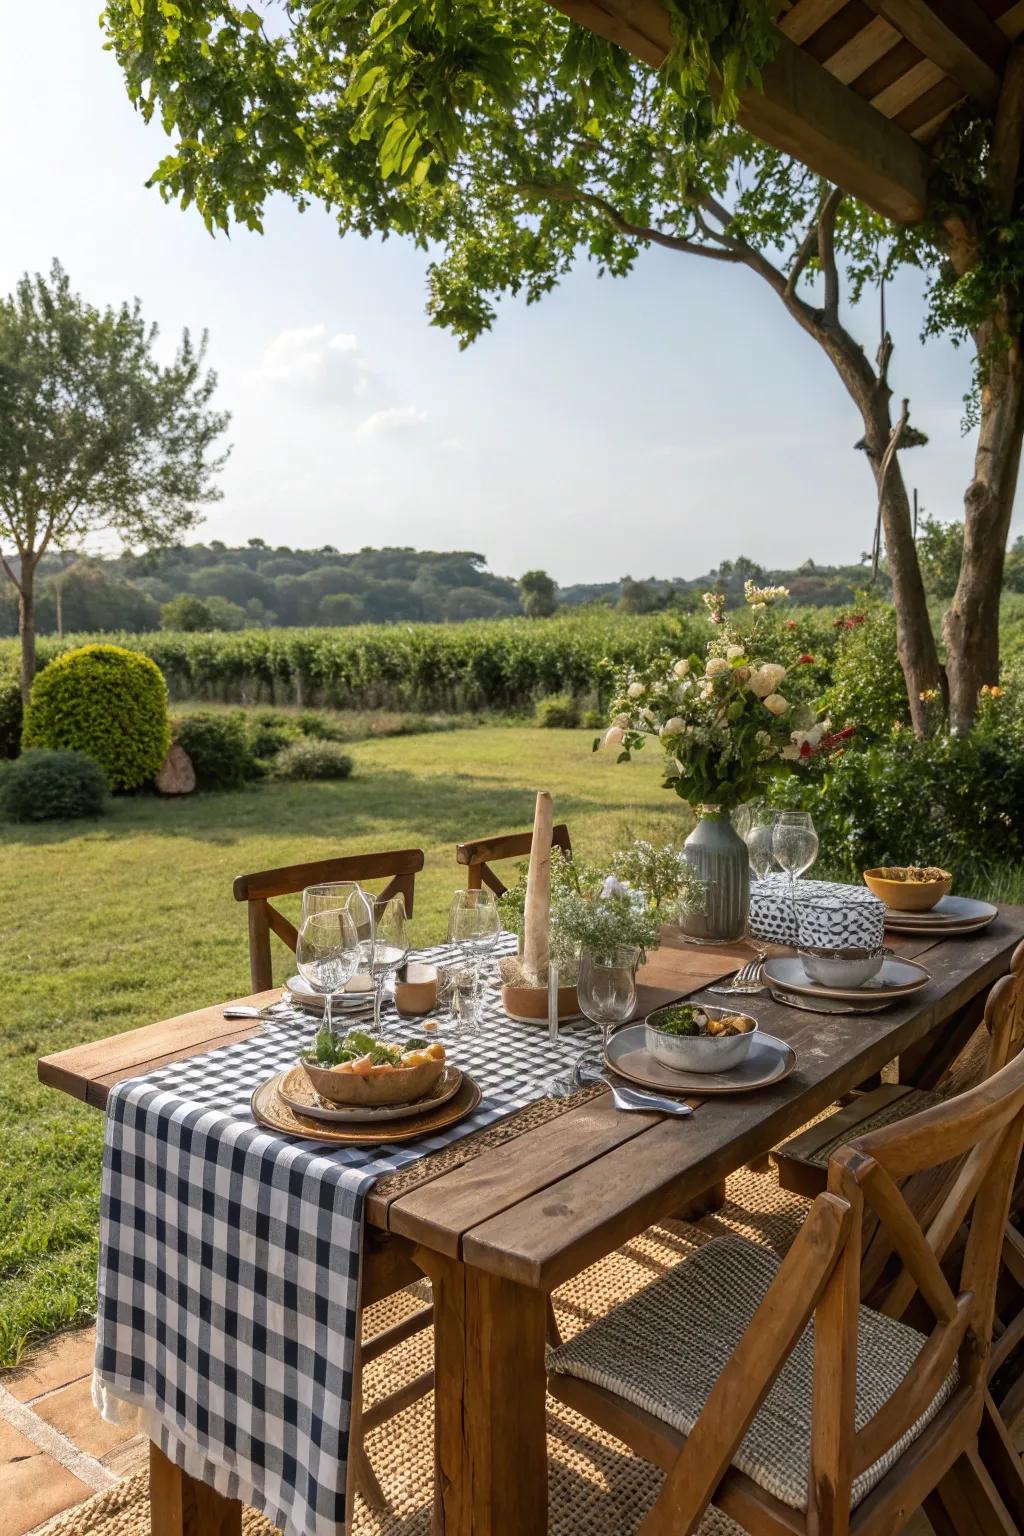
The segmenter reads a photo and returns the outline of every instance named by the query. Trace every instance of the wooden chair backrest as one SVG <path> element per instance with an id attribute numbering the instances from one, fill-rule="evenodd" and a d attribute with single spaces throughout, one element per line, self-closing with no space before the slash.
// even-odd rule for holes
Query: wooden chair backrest
<path id="1" fill-rule="evenodd" d="M 267 990 L 273 986 L 270 934 L 275 933 L 294 954 L 298 936 L 295 926 L 270 903 L 270 898 L 296 894 L 311 885 L 336 881 L 387 881 L 377 899 L 386 899 L 401 894 L 404 898 L 407 915 L 412 916 L 416 873 L 424 867 L 424 853 L 420 848 L 344 856 L 237 876 L 233 883 L 234 898 L 248 903 L 249 956 L 252 983 L 254 992 Z"/>
<path id="2" fill-rule="evenodd" d="M 468 867 L 467 882 L 469 889 L 479 889 L 484 884 L 500 897 L 508 888 L 490 867 L 490 862 L 518 858 L 529 858 L 532 847 L 532 831 L 518 833 L 468 841 L 458 845 L 456 849 L 456 862 Z M 552 846 L 560 849 L 566 858 L 571 858 L 572 852 L 568 825 L 558 824 L 552 828 Z"/>
<path id="3" fill-rule="evenodd" d="M 808 1483 L 807 1531 L 848 1536 L 853 1480 L 894 1447 L 930 1405 L 956 1362 L 960 1381 L 950 1401 L 913 1445 L 915 1463 L 946 1435 L 951 1450 L 935 1481 L 963 1448 L 964 1413 L 977 1425 L 984 1396 L 1003 1232 L 1024 1135 L 1024 1052 L 968 1092 L 842 1147 L 829 1162 L 829 1189 L 817 1199 L 668 1475 L 645 1532 L 694 1531 L 763 1401 L 810 1320 L 815 1320 L 811 1460 Z M 912 1368 L 882 1408 L 857 1430 L 855 1416 L 859 1309 L 861 1304 L 861 1226 L 867 1209 L 887 1228 L 909 1282 L 884 1310 L 898 1318 L 916 1295 L 924 1300 L 934 1320 Z M 962 1169 L 935 1219 L 924 1230 L 904 1200 L 898 1183 L 910 1176 L 962 1157 Z M 969 1228 L 958 1280 L 951 1287 L 939 1262 L 964 1222 Z M 869 1497 L 874 1504 L 890 1497 L 913 1468 L 900 1457 Z"/>

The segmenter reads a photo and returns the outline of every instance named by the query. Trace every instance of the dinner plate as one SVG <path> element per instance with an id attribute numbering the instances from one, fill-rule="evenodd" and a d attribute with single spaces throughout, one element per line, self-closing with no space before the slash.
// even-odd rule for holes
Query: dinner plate
<path id="1" fill-rule="evenodd" d="M 931 910 L 921 913 L 911 913 L 887 910 L 885 920 L 886 927 L 893 931 L 910 933 L 914 932 L 930 934 L 963 932 L 986 926 L 997 916 L 997 908 L 993 904 L 966 897 L 944 896 Z"/>
<path id="2" fill-rule="evenodd" d="M 377 1106 L 342 1106 L 333 1104 L 318 1095 L 300 1064 L 286 1071 L 278 1083 L 277 1092 L 281 1100 L 296 1114 L 329 1124 L 352 1125 L 362 1124 L 371 1125 L 406 1119 L 428 1113 L 446 1103 L 459 1091 L 463 1075 L 460 1069 L 449 1064 L 428 1093 L 419 1099 L 405 1104 Z"/>
<path id="3" fill-rule="evenodd" d="M 414 1140 L 459 1121 L 474 1111 L 480 1103 L 481 1091 L 469 1074 L 464 1072 L 457 1092 L 451 1099 L 427 1113 L 381 1124 L 341 1125 L 315 1120 L 306 1112 L 297 1115 L 280 1097 L 279 1084 L 288 1071 L 276 1075 L 260 1085 L 251 1096 L 251 1111 L 254 1119 L 261 1125 L 277 1132 L 306 1140 L 330 1145 L 349 1146 L 387 1145 Z"/>
<path id="4" fill-rule="evenodd" d="M 783 990 L 805 996 L 831 998 L 847 1002 L 867 1004 L 887 1002 L 912 993 L 927 985 L 931 978 L 929 972 L 916 962 L 899 958 L 887 957 L 875 978 L 860 987 L 830 987 L 814 982 L 808 977 L 798 956 L 771 956 L 764 962 L 764 974 L 768 981 Z"/>
<path id="5" fill-rule="evenodd" d="M 796 1055 L 792 1047 L 776 1037 L 757 1031 L 745 1060 L 728 1071 L 717 1073 L 684 1072 L 663 1066 L 646 1050 L 645 1025 L 643 1021 L 623 1026 L 609 1037 L 605 1054 L 606 1064 L 618 1075 L 639 1086 L 687 1095 L 701 1096 L 748 1092 L 780 1081 L 792 1071 L 796 1063 Z"/>
<path id="6" fill-rule="evenodd" d="M 785 1006 L 814 1013 L 829 1015 L 852 1015 L 878 1012 L 888 1006 L 888 1002 L 878 1002 L 860 1006 L 830 997 L 807 997 L 772 989 L 771 994 L 774 1000 Z"/>
<path id="7" fill-rule="evenodd" d="M 301 976 L 289 977 L 286 983 L 286 999 L 306 1010 L 324 1012 L 324 995 L 313 991 Z M 332 997 L 332 1014 L 341 1015 L 360 1014 L 373 1008 L 373 991 L 361 989 L 353 992 L 342 991 Z"/>

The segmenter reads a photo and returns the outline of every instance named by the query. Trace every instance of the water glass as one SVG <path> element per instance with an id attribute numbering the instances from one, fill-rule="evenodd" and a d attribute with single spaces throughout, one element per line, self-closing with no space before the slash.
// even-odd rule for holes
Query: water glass
<path id="1" fill-rule="evenodd" d="M 794 889 L 796 879 L 812 866 L 818 852 L 819 842 L 810 813 L 797 811 L 783 811 L 776 814 L 773 827 L 772 844 L 773 856 L 783 870 L 788 873 L 791 893 Z"/>
<path id="2" fill-rule="evenodd" d="M 355 922 L 348 908 L 324 908 L 308 915 L 302 922 L 297 936 L 296 959 L 299 973 L 314 991 L 324 995 L 323 1026 L 332 1029 L 332 997 L 341 990 L 356 971 L 360 957 L 360 944 Z"/>
<path id="3" fill-rule="evenodd" d="M 479 978 L 474 968 L 460 956 L 438 965 L 438 1003 L 442 1011 L 437 1032 L 456 1038 L 480 1033 L 481 1018 Z"/>

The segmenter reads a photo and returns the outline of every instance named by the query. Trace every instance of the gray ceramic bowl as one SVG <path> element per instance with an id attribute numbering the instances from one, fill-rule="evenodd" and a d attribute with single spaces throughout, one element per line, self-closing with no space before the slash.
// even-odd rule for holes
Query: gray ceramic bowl
<path id="1" fill-rule="evenodd" d="M 684 1036 L 664 1033 L 657 1026 L 658 1017 L 669 1010 L 657 1010 L 645 1019 L 645 1045 L 650 1054 L 661 1064 L 673 1070 L 700 1073 L 715 1073 L 729 1070 L 741 1064 L 749 1053 L 757 1028 L 756 1020 L 736 1009 L 701 1006 L 711 1019 L 734 1014 L 750 1021 L 752 1028 L 745 1033 L 729 1036 Z"/>
<path id="2" fill-rule="evenodd" d="M 880 947 L 876 950 L 854 949 L 831 951 L 802 948 L 798 950 L 800 961 L 809 979 L 821 985 L 836 988 L 855 988 L 866 984 L 881 970 L 884 960 L 884 949 Z"/>

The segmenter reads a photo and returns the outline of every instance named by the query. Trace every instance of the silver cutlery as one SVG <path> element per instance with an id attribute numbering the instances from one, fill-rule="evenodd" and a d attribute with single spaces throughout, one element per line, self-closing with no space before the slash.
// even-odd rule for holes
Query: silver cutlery
<path id="1" fill-rule="evenodd" d="M 706 991 L 719 995 L 729 995 L 737 993 L 753 994 L 767 990 L 763 978 L 763 959 L 755 959 L 745 964 L 729 981 L 707 987 Z"/>
<path id="2" fill-rule="evenodd" d="M 238 1004 L 225 1006 L 222 1010 L 222 1014 L 225 1019 L 263 1019 L 281 1017 L 292 1012 L 288 1005 L 279 1002 L 268 1006 L 261 1009 L 251 1005 Z"/>
<path id="3" fill-rule="evenodd" d="M 679 1100 L 656 1094 L 632 1089 L 603 1073 L 599 1076 L 610 1088 L 616 1109 L 665 1113 L 683 1118 L 690 1116 L 693 1112 L 692 1106 Z"/>

